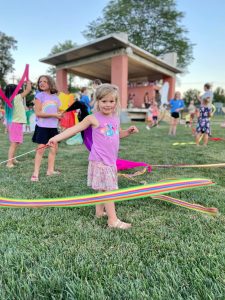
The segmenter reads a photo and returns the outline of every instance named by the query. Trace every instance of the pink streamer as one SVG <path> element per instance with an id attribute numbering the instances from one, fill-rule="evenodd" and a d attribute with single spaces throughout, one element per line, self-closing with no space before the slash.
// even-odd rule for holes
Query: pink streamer
<path id="1" fill-rule="evenodd" d="M 116 162 L 118 172 L 119 170 L 123 170 L 135 168 L 140 166 L 144 166 L 147 167 L 149 173 L 150 171 L 151 173 L 152 168 L 150 167 L 152 166 L 144 162 L 137 162 L 131 161 L 120 159 L 118 158 Z"/>
<path id="2" fill-rule="evenodd" d="M 9 99 L 6 97 L 2 89 L 0 87 L 0 96 L 6 103 L 11 109 L 12 107 L 12 103 L 11 103 L 12 101 L 18 93 L 24 82 L 26 79 L 28 82 L 29 78 L 29 66 L 27 63 L 22 77 L 17 86 L 15 90 Z"/>

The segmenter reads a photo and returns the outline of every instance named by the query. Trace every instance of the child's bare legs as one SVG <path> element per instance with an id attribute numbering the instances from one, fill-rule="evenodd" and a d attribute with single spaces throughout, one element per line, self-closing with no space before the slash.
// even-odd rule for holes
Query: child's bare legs
<path id="1" fill-rule="evenodd" d="M 206 132 L 203 137 L 203 145 L 206 146 L 207 146 L 208 142 L 208 136 L 209 136 Z"/>
<path id="2" fill-rule="evenodd" d="M 199 144 L 202 133 L 200 132 L 201 133 L 197 133 L 196 136 L 196 145 L 199 146 Z"/>
<path id="3" fill-rule="evenodd" d="M 150 119 L 149 118 L 146 122 L 147 126 L 146 124 L 146 129 L 148 129 L 148 130 L 152 127 L 153 123 L 154 122 Z"/>
<path id="4" fill-rule="evenodd" d="M 11 141 L 8 153 L 8 159 L 9 161 L 7 163 L 7 167 L 9 167 L 9 168 L 14 166 L 13 161 L 15 159 L 13 159 L 15 156 L 16 150 L 19 144 L 20 143 L 12 142 Z"/>
<path id="5" fill-rule="evenodd" d="M 35 162 L 33 176 L 37 178 L 38 178 L 40 169 L 40 167 L 43 155 L 45 151 L 45 147 L 44 146 L 46 145 L 42 144 L 39 144 L 36 152 L 35 158 Z"/>
<path id="6" fill-rule="evenodd" d="M 131 227 L 131 225 L 130 223 L 126 223 L 119 220 L 116 214 L 115 203 L 113 202 L 109 202 L 111 203 L 108 203 L 96 205 L 96 217 L 101 217 L 105 215 L 105 210 L 108 217 L 108 226 L 112 228 L 127 229 Z"/>
<path id="7" fill-rule="evenodd" d="M 50 147 L 49 151 L 48 160 L 48 164 L 47 175 L 50 175 L 54 174 L 55 170 L 54 169 L 55 163 L 55 159 L 58 147 L 57 145 L 54 147 Z"/>
<path id="8" fill-rule="evenodd" d="M 115 203 L 113 202 L 108 203 L 104 204 L 105 208 L 108 218 L 108 226 L 112 228 L 127 229 L 131 227 L 131 225 L 130 223 L 126 223 L 121 221 L 117 218 L 115 207 Z"/>
<path id="9" fill-rule="evenodd" d="M 99 204 L 95 206 L 96 210 L 96 217 L 99 218 L 105 215 L 105 208 L 104 204 Z"/>
<path id="10" fill-rule="evenodd" d="M 176 120 L 176 118 L 172 118 L 170 127 L 169 131 L 169 135 L 176 135 L 176 130 L 178 121 L 178 117 Z"/>

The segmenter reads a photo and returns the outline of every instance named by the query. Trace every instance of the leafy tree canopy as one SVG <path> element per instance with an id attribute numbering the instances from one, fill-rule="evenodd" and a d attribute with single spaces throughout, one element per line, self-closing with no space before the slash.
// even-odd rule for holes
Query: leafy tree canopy
<path id="1" fill-rule="evenodd" d="M 107 6 L 103 9 L 103 16 L 98 18 L 87 25 L 87 30 L 82 33 L 88 40 L 101 37 L 108 34 L 116 32 L 127 32 L 129 41 L 149 52 L 157 56 L 160 56 L 166 53 L 172 52 L 176 52 L 178 56 L 178 66 L 185 69 L 187 66 L 193 59 L 192 50 L 193 52 L 193 45 L 186 36 L 188 32 L 180 23 L 184 16 L 184 13 L 177 11 L 175 0 L 111 0 Z"/>
<path id="2" fill-rule="evenodd" d="M 213 98 L 214 102 L 218 102 L 225 103 L 225 92 L 223 88 L 219 87 L 217 87 L 214 92 L 213 94 Z"/>
<path id="3" fill-rule="evenodd" d="M 72 42 L 71 40 L 67 40 L 62 43 L 58 43 L 57 45 L 53 46 L 50 53 L 49 52 L 49 56 L 52 55 L 68 50 L 72 48 L 78 47 L 77 46 L 77 44 Z"/>
<path id="4" fill-rule="evenodd" d="M 12 50 L 16 50 L 17 48 L 17 42 L 13 37 L 9 36 L 8 36 L 4 33 L 0 31 L 0 84 L 3 85 L 5 84 L 5 78 L 8 73 L 13 71 L 14 70 L 13 65 L 15 61 L 12 56 L 11 51 Z"/>
<path id="5" fill-rule="evenodd" d="M 200 91 L 196 89 L 189 89 L 184 93 L 183 97 L 186 105 L 189 105 L 191 100 L 194 100 L 195 105 L 199 105 L 200 103 L 198 99 L 199 95 L 200 95 Z"/>

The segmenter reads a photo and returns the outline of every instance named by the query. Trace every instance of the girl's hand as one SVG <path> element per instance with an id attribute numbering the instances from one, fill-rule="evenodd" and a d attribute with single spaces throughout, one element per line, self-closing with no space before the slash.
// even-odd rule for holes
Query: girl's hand
<path id="1" fill-rule="evenodd" d="M 27 81 L 26 83 L 27 87 L 27 89 L 31 90 L 32 88 L 32 82 L 31 81 Z"/>
<path id="2" fill-rule="evenodd" d="M 55 115 L 56 118 L 61 119 L 63 117 L 63 113 L 61 112 L 57 112 Z"/>
<path id="3" fill-rule="evenodd" d="M 135 126 L 130 126 L 127 130 L 127 131 L 129 135 L 134 133 L 138 133 L 139 131 L 137 127 Z"/>
<path id="4" fill-rule="evenodd" d="M 52 137 L 51 140 L 50 138 L 47 144 L 47 146 L 51 147 L 55 147 L 56 146 L 58 142 L 57 143 L 56 137 Z"/>

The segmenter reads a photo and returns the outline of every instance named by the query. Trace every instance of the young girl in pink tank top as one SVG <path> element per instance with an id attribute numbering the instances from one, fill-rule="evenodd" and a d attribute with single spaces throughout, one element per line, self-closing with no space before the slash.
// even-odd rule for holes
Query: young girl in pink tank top
<path id="1" fill-rule="evenodd" d="M 93 142 L 89 156 L 88 177 L 88 185 L 98 192 L 114 190 L 118 189 L 118 183 L 116 161 L 118 157 L 119 143 L 119 139 L 130 135 L 131 134 L 138 132 L 138 130 L 134 125 L 125 130 L 121 130 L 119 117 L 118 115 L 120 104 L 118 87 L 111 84 L 103 84 L 97 87 L 95 95 L 96 98 L 94 114 L 87 116 L 83 121 L 55 136 L 49 140 L 48 145 L 51 146 L 56 146 L 58 142 L 68 138 L 92 126 L 92 136 Z M 108 216 L 108 226 L 111 228 L 127 229 L 131 227 L 131 224 L 123 222 L 117 218 L 115 207 L 115 202 L 96 205 L 96 217 Z"/>

